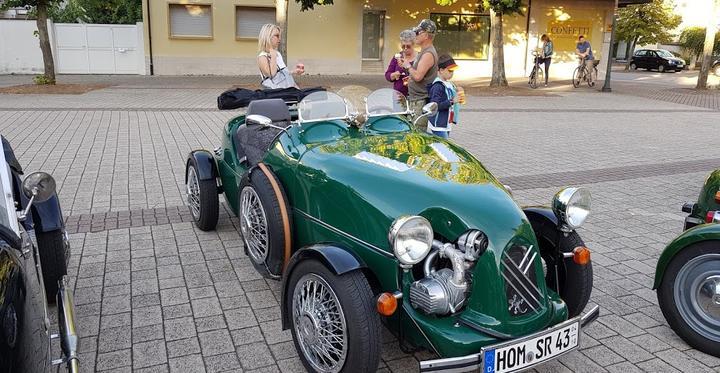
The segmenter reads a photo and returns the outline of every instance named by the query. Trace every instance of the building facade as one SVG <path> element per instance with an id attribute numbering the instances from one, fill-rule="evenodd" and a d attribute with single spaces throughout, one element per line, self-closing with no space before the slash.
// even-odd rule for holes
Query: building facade
<path id="1" fill-rule="evenodd" d="M 423 18 L 433 19 L 439 27 L 434 43 L 439 51 L 451 53 L 459 63 L 458 78 L 491 76 L 492 62 L 490 14 L 478 8 L 477 4 L 458 2 L 450 6 L 439 6 L 435 0 L 335 0 L 335 4 L 316 8 L 302 13 L 296 1 L 289 0 L 287 22 L 287 62 L 289 66 L 302 61 L 308 74 L 335 74 L 378 73 L 383 71 L 400 46 L 399 35 L 402 30 L 413 27 Z M 256 64 L 258 31 L 262 24 L 275 21 L 275 0 L 143 0 L 146 62 L 152 60 L 154 75 L 222 75 L 259 74 Z M 548 34 L 554 41 L 555 53 L 551 75 L 568 79 L 577 63 L 574 53 L 577 36 L 583 34 L 591 42 L 594 53 L 601 61 L 600 70 L 604 72 L 604 57 L 608 54 L 613 11 L 615 7 L 615 0 L 526 0 L 523 15 L 504 16 L 504 52 L 507 77 L 526 76 L 532 66 L 532 51 L 538 48 L 541 34 Z"/>

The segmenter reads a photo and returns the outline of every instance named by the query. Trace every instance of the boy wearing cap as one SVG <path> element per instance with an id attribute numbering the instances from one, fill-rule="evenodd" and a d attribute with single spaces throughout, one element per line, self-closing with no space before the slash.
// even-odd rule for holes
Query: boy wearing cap
<path id="1" fill-rule="evenodd" d="M 450 80 L 458 66 L 450 55 L 444 54 L 438 58 L 438 75 L 429 88 L 429 92 L 430 102 L 435 102 L 438 106 L 438 111 L 436 115 L 430 117 L 428 121 L 428 129 L 435 135 L 445 138 L 449 138 L 449 134 L 453 125 L 457 123 L 459 111 L 459 104 L 460 100 L 456 86 Z"/>
<path id="2" fill-rule="evenodd" d="M 417 54 L 416 59 L 407 67 L 409 72 L 408 97 L 411 110 L 415 113 L 416 117 L 422 115 L 422 108 L 428 101 L 428 86 L 433 82 L 437 75 L 437 52 L 433 44 L 434 35 L 437 29 L 435 23 L 428 19 L 423 19 L 418 26 L 412 29 L 416 35 L 415 42 L 421 49 Z M 420 118 L 417 123 L 417 129 L 423 132 L 427 132 L 427 118 Z"/>

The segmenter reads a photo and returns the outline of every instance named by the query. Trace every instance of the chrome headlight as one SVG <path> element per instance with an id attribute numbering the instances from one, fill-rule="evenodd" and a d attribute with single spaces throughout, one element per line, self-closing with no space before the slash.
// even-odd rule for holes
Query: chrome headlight
<path id="1" fill-rule="evenodd" d="M 413 265 L 423 260 L 427 255 L 432 247 L 433 231 L 431 226 L 428 220 L 420 216 L 401 216 L 394 221 L 390 228 L 388 236 L 389 242 L 393 249 L 395 255 L 400 262 L 405 265 Z"/>
<path id="2" fill-rule="evenodd" d="M 560 190 L 553 198 L 552 207 L 553 211 L 560 221 L 564 223 L 571 229 L 575 229 L 581 226 L 585 221 L 590 212 L 591 202 L 591 196 L 589 191 L 584 188 L 579 188 L 571 187 Z"/>

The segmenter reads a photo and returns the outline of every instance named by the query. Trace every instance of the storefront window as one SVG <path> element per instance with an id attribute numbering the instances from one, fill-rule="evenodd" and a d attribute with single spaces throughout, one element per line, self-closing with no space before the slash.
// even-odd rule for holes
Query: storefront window
<path id="1" fill-rule="evenodd" d="M 434 41 L 434 44 L 439 53 L 448 53 L 457 59 L 469 59 L 484 60 L 488 59 L 489 52 L 490 32 L 490 18 L 488 15 L 472 14 L 446 14 L 432 13 L 431 18 L 436 24 L 438 28 Z"/>

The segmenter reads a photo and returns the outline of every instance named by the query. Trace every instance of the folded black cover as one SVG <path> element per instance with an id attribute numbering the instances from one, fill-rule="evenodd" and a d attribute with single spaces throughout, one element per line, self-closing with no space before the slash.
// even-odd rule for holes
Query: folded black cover
<path id="1" fill-rule="evenodd" d="M 252 90 L 241 88 L 234 89 L 223 92 L 217 99 L 218 109 L 223 110 L 231 110 L 248 106 L 251 101 L 262 99 L 280 98 L 287 102 L 297 102 L 306 96 L 314 92 L 325 91 L 325 88 L 319 87 L 300 89 L 293 87 L 288 88 L 256 90 Z"/>

